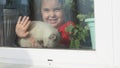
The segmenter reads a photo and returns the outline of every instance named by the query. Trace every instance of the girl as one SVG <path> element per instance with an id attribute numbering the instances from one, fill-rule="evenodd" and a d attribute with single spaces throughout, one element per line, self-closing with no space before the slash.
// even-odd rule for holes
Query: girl
<path id="1" fill-rule="evenodd" d="M 58 29 L 58 30 L 61 34 L 62 39 L 61 40 L 59 44 L 63 47 L 68 48 L 69 48 L 70 40 L 69 36 L 70 34 L 70 33 L 66 31 L 66 27 L 70 25 L 70 24 L 74 26 L 76 25 L 74 23 L 70 21 L 66 22 L 63 20 L 65 19 L 63 13 L 62 4 L 63 6 L 62 2 L 63 4 L 63 0 L 41 0 L 41 13 L 43 21 L 51 24 L 54 28 Z M 17 36 L 23 38 L 28 36 L 29 34 L 30 33 L 26 30 L 28 29 L 31 22 L 29 19 L 29 17 L 25 16 L 23 18 L 20 16 L 17 23 L 16 28 L 16 32 Z"/>

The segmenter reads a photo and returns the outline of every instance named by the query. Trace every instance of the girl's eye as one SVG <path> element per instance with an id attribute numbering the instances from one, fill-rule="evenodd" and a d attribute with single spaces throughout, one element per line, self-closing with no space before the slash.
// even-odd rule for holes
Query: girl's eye
<path id="1" fill-rule="evenodd" d="M 44 12 L 48 12 L 50 10 L 48 9 L 43 9 Z"/>
<path id="2" fill-rule="evenodd" d="M 57 8 L 55 9 L 53 10 L 55 11 L 61 11 L 61 8 Z"/>

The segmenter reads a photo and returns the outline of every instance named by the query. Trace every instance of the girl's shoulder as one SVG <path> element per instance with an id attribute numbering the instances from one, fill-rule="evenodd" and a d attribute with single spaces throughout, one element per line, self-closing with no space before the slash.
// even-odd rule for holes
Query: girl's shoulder
<path id="1" fill-rule="evenodd" d="M 75 23 L 72 21 L 68 21 L 66 22 L 61 26 L 58 28 L 59 31 L 63 31 L 67 28 L 65 27 L 71 26 L 69 25 L 75 26 Z"/>
<path id="2" fill-rule="evenodd" d="M 62 25 L 65 27 L 66 27 L 70 25 L 76 26 L 74 25 L 76 24 L 72 21 L 68 21 Z"/>
<path id="3" fill-rule="evenodd" d="M 67 27 L 71 25 L 74 26 L 75 26 L 75 23 L 71 21 L 68 21 L 62 25 L 58 30 L 61 34 L 62 39 L 61 39 L 60 43 L 64 45 L 66 46 L 64 47 L 69 47 L 70 41 L 70 36 L 69 38 L 70 33 L 67 31 L 66 30 Z"/>

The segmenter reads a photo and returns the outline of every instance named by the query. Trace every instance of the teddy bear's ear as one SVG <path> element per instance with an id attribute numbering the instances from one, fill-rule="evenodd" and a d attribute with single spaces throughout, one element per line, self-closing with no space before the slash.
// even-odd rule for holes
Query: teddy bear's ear
<path id="1" fill-rule="evenodd" d="M 56 38 L 56 34 L 53 34 L 49 36 L 50 41 L 51 40 L 55 40 Z"/>

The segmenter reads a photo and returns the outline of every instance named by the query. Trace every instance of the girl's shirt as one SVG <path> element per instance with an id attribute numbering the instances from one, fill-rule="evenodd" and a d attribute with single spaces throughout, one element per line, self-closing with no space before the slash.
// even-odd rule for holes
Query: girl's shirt
<path id="1" fill-rule="evenodd" d="M 75 25 L 75 23 L 71 21 L 69 21 L 67 22 L 60 27 L 59 26 L 58 30 L 61 34 L 61 39 L 60 43 L 61 45 L 65 45 L 65 47 L 69 48 L 70 42 L 70 36 L 69 38 L 70 33 L 66 31 L 66 28 L 70 25 L 76 26 Z"/>

